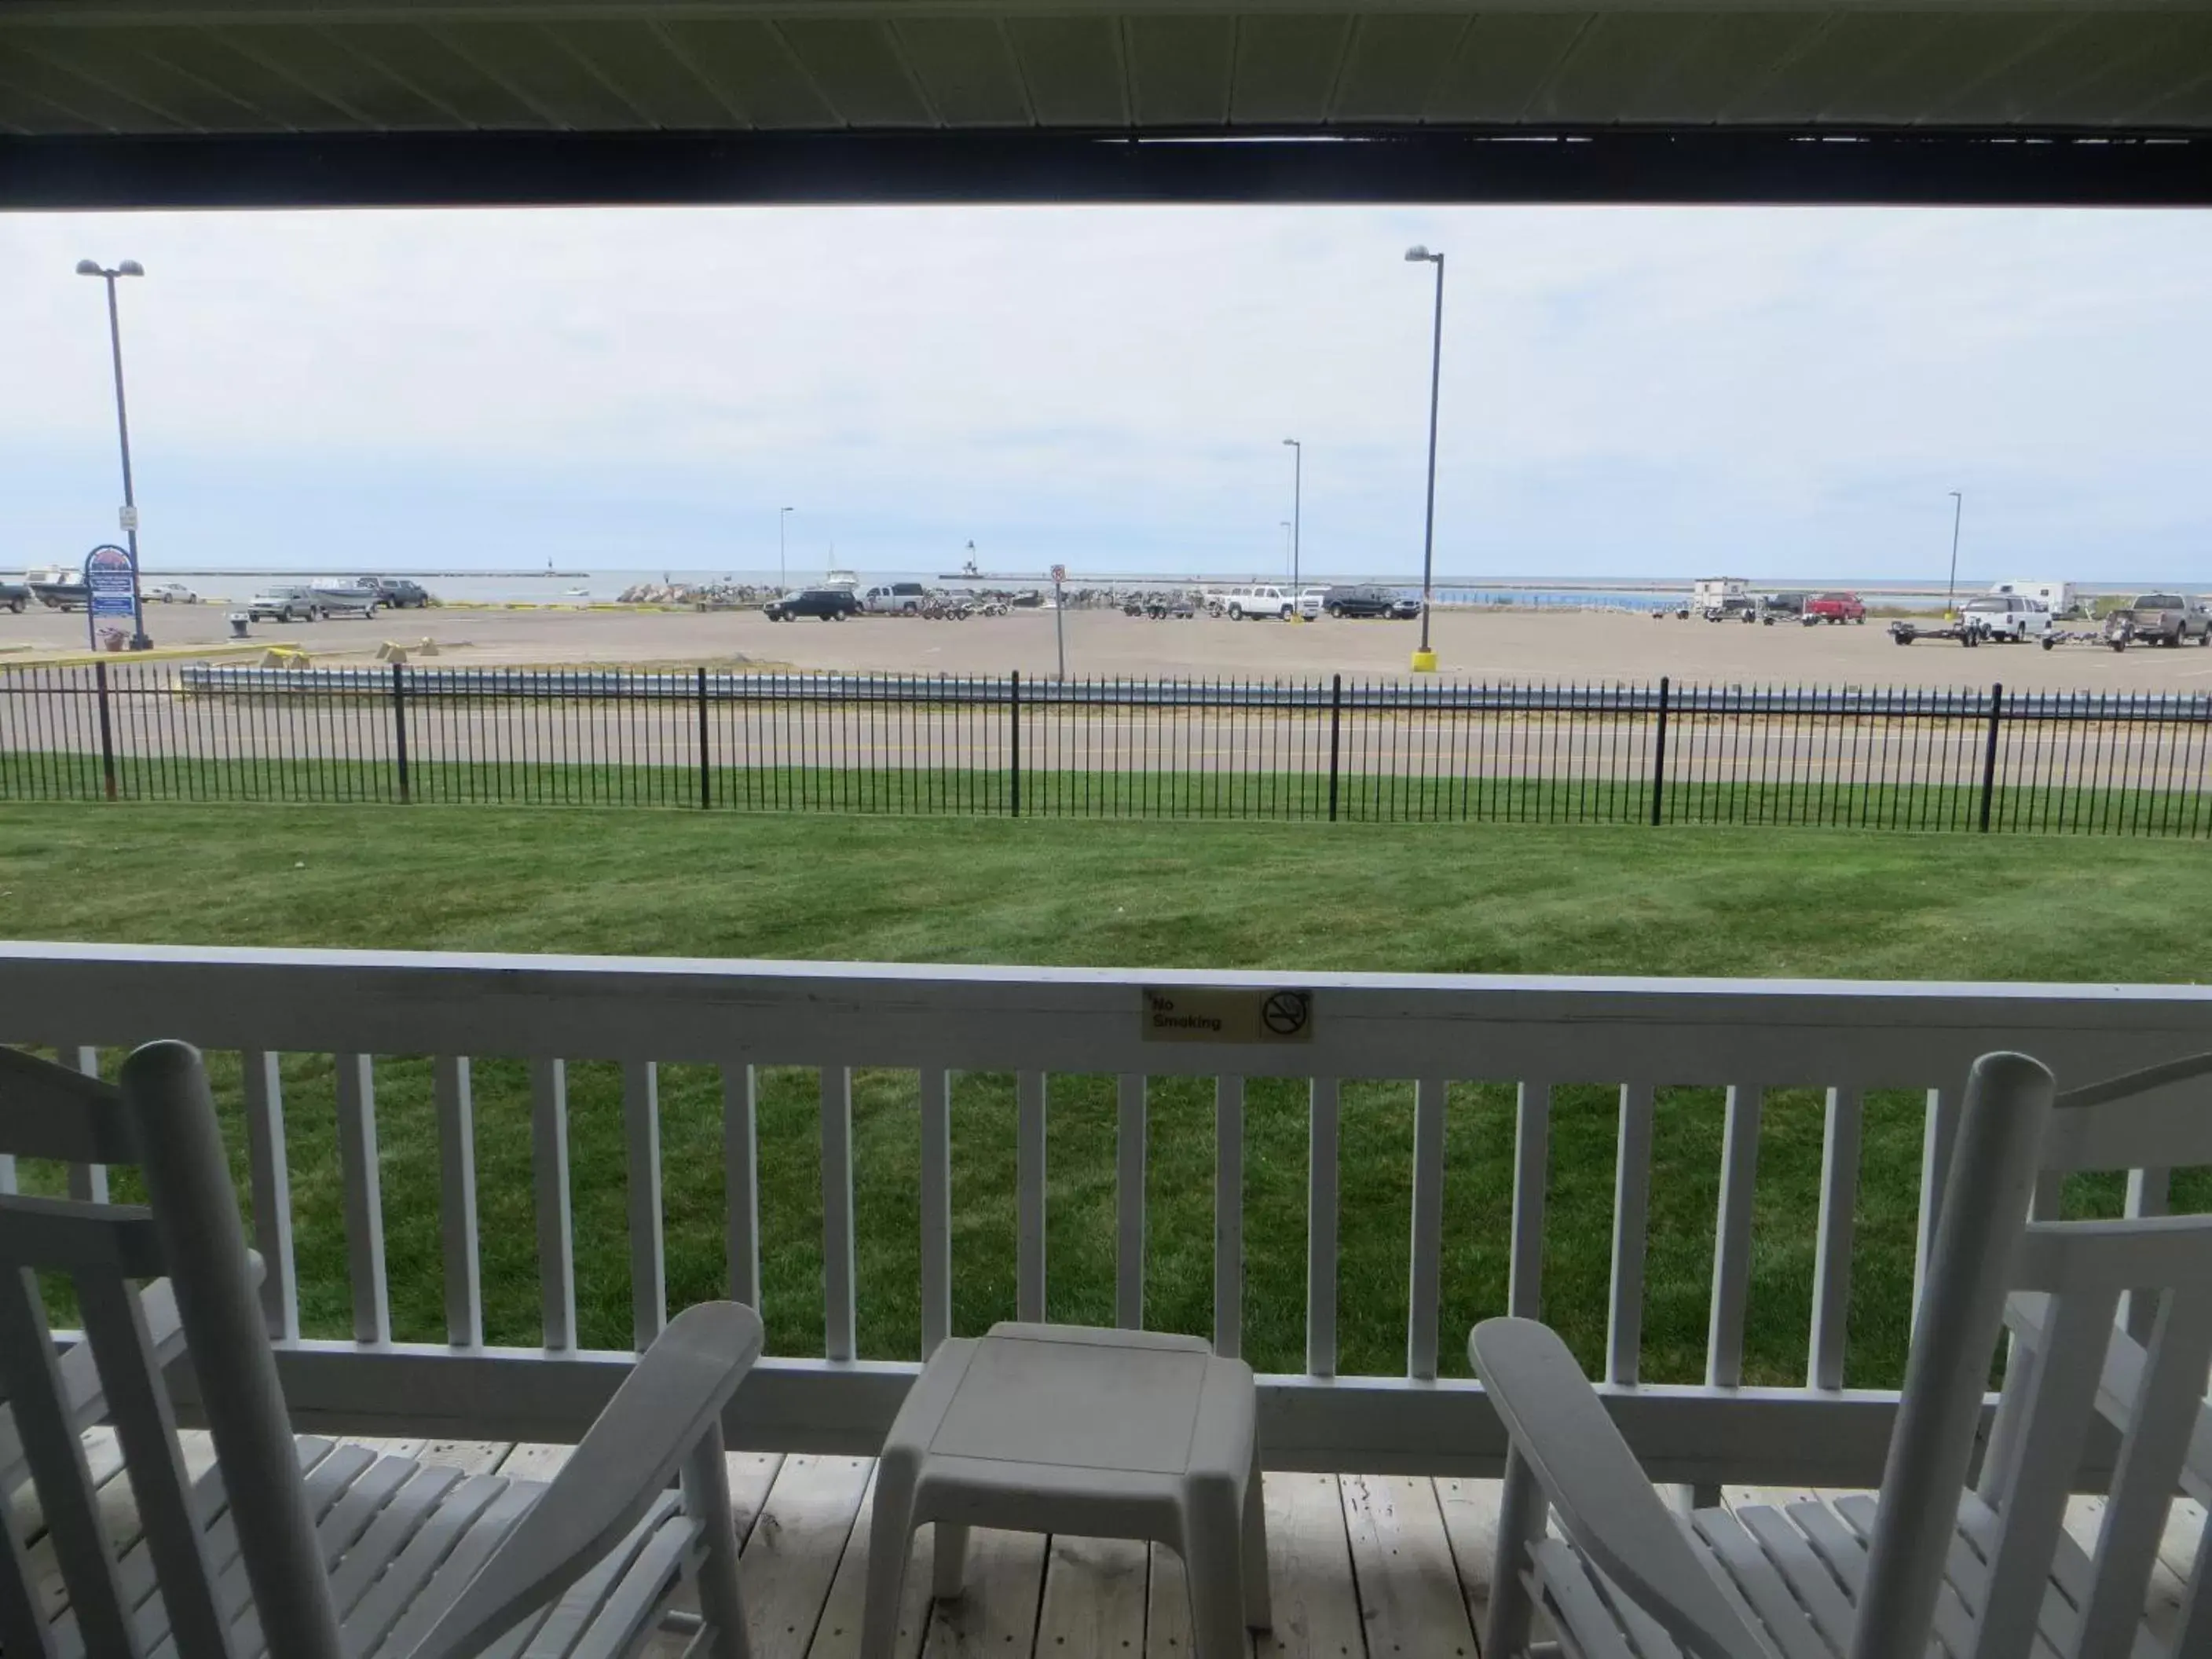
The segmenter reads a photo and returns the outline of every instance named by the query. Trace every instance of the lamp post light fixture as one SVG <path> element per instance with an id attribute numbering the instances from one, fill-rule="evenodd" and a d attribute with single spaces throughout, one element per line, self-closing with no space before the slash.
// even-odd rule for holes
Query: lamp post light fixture
<path id="1" fill-rule="evenodd" d="M 1414 672 L 1435 672 L 1437 660 L 1430 643 L 1430 616 L 1433 575 L 1433 540 L 1441 349 L 1441 329 L 1445 255 L 1415 244 L 1404 256 L 1407 263 L 1432 263 L 1435 267 L 1435 295 L 1423 567 L 1420 642 L 1411 660 Z"/>
<path id="2" fill-rule="evenodd" d="M 1281 441 L 1294 451 L 1293 518 L 1291 522 L 1291 598 L 1293 607 L 1293 620 L 1303 620 L 1303 611 L 1297 607 L 1300 578 L 1302 500 L 1302 441 L 1293 438 L 1286 438 Z"/>
<path id="3" fill-rule="evenodd" d="M 77 275 L 100 277 L 105 280 L 121 462 L 124 499 L 121 522 L 131 562 L 133 633 L 130 643 L 133 651 L 150 648 L 151 641 L 145 633 L 137 540 L 137 517 L 131 468 L 124 377 L 119 335 L 119 316 L 115 283 L 118 278 L 143 276 L 143 268 L 137 260 L 124 260 L 113 268 L 104 267 L 88 258 L 79 261 L 75 268 Z"/>
<path id="4" fill-rule="evenodd" d="M 1947 586 L 1947 620 L 1956 620 L 1955 598 L 1956 571 L 1963 504 L 1962 492 L 1954 490 L 1948 492 L 1954 503 L 1954 532 L 1952 540 L 1949 577 Z"/>
<path id="5" fill-rule="evenodd" d="M 779 510 L 779 570 L 780 591 L 787 591 L 788 586 L 786 532 L 788 517 L 795 509 L 787 505 Z"/>

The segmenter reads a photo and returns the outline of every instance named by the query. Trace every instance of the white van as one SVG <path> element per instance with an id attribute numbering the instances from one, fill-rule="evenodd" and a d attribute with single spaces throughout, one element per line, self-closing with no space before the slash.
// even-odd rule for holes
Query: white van
<path id="1" fill-rule="evenodd" d="M 927 591 L 922 584 L 915 582 L 895 582 L 870 586 L 861 594 L 863 609 L 870 614 L 919 614 L 927 600 Z"/>

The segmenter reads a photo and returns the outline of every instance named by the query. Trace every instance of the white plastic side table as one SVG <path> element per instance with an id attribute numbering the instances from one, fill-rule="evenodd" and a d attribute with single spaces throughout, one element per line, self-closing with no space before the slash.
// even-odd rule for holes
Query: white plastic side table
<path id="1" fill-rule="evenodd" d="M 1243 1629 L 1271 1623 L 1253 1373 L 1243 1362 L 1217 1358 L 1203 1339 L 1116 1329 L 1002 1322 L 981 1340 L 945 1340 L 928 1361 L 902 1407 L 881 1452 L 872 1518 L 861 1659 L 890 1659 L 911 1533 L 921 1522 L 936 1524 L 934 1594 L 955 1597 L 963 1589 L 968 1529 L 972 1526 L 1158 1541 L 1186 1562 L 1196 1659 L 1229 1659 L 1243 1651 Z"/>

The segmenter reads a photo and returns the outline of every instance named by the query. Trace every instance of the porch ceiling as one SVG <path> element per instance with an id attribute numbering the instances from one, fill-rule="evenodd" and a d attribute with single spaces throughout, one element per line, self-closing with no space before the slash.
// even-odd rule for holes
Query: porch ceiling
<path id="1" fill-rule="evenodd" d="M 13 0 L 0 9 L 0 205 L 470 200 L 742 199 L 2204 199 L 2212 126 L 2212 2 L 1754 0 L 1742 4 L 1543 0 Z M 1381 147 L 1313 144 L 1328 137 L 1395 139 Z M 1222 137 L 1298 141 L 1225 147 Z"/>

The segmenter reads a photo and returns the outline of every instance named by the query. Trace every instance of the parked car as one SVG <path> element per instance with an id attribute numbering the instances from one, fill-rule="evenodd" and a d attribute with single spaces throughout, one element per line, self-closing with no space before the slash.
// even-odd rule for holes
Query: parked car
<path id="1" fill-rule="evenodd" d="M 870 614 L 919 614 L 928 599 L 927 589 L 921 583 L 908 581 L 883 584 L 869 587 L 862 597 L 862 607 Z"/>
<path id="2" fill-rule="evenodd" d="M 2106 641 L 2117 651 L 2124 650 L 2129 644 L 2141 641 L 2178 647 L 2193 639 L 2200 646 L 2212 645 L 2212 616 L 2197 599 L 2172 592 L 2139 595 L 2129 605 L 2114 611 L 2106 620 Z"/>
<path id="3" fill-rule="evenodd" d="M 1322 608 L 1329 617 L 1342 618 L 1382 617 L 1403 620 L 1419 617 L 1420 603 L 1377 584 L 1337 585 L 1323 591 Z"/>
<path id="4" fill-rule="evenodd" d="M 1765 594 L 1760 601 L 1761 607 L 1770 618 L 1779 617 L 1804 617 L 1813 596 L 1802 591 L 1782 591 Z"/>
<path id="5" fill-rule="evenodd" d="M 27 609 L 30 600 L 30 592 L 27 586 L 21 584 L 0 582 L 0 609 L 19 615 Z"/>
<path id="6" fill-rule="evenodd" d="M 1295 601 L 1297 614 L 1303 619 L 1310 621 L 1322 615 L 1325 589 L 1321 587 L 1304 587 L 1297 592 Z"/>
<path id="7" fill-rule="evenodd" d="M 251 621 L 313 622 L 321 615 L 312 590 L 303 586 L 272 586 L 251 596 L 245 609 Z"/>
<path id="8" fill-rule="evenodd" d="M 824 621 L 839 621 L 862 611 L 862 602 L 854 590 L 842 586 L 799 589 L 768 602 L 762 609 L 770 621 L 786 622 L 809 616 Z"/>
<path id="9" fill-rule="evenodd" d="M 198 604 L 198 595 L 183 584 L 172 582 L 162 585 L 146 592 L 143 597 L 148 599 L 161 603 L 194 605 Z"/>
<path id="10" fill-rule="evenodd" d="M 1232 590 L 1212 597 L 1208 605 L 1209 613 L 1235 620 L 1267 617 L 1291 620 L 1295 610 L 1294 596 L 1278 586 L 1264 585 Z"/>
<path id="11" fill-rule="evenodd" d="M 2015 642 L 2040 638 L 2051 630 L 2054 622 L 2050 610 L 2040 600 L 2022 595 L 1988 595 L 1969 600 L 1961 607 L 1960 627 L 1975 630 L 1991 641 Z"/>
<path id="12" fill-rule="evenodd" d="M 1866 608 L 1857 593 L 1834 592 L 1823 593 L 1807 599 L 1802 611 L 1806 618 L 1828 623 L 1863 623 L 1866 618 Z"/>

